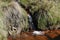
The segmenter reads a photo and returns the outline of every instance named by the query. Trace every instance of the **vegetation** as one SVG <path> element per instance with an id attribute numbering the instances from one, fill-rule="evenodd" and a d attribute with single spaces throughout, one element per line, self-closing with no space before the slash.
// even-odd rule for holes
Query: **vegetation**
<path id="1" fill-rule="evenodd" d="M 60 28 L 60 0 L 17 0 L 17 1 L 16 0 L 0 0 L 0 38 L 2 40 L 2 39 L 5 40 L 7 38 L 8 32 L 7 30 L 8 30 L 9 26 L 8 26 L 10 24 L 13 28 L 14 22 L 13 22 L 14 20 L 19 20 L 19 23 L 18 26 L 21 26 L 22 29 L 21 30 L 23 30 L 23 31 L 26 30 L 26 27 L 28 29 L 28 17 L 27 17 L 27 12 L 30 13 L 33 19 L 33 23 L 36 24 L 38 29 L 47 30 L 48 29 L 52 30 L 52 29 L 57 29 Z M 13 17 L 11 17 L 11 14 L 13 15 L 15 15 L 16 18 L 16 15 L 15 14 L 17 14 L 19 16 L 19 18 L 17 17 L 18 19 L 15 18 L 15 19 Z M 11 23 L 9 23 L 9 19 L 8 18 L 11 17 L 10 19 L 13 19 L 11 20 Z M 16 1 L 17 2 L 17 4 L 16 3 L 13 3 L 13 1 Z M 12 32 L 12 34 L 15 34 L 13 32 L 15 32 L 15 31 Z M 7 24 L 4 23 L 7 22 Z M 5 17 L 7 18 L 6 20 Z M 7 15 L 4 15 L 7 14 Z M 4 32 L 4 35 L 3 35 Z M 18 4 L 18 3 L 20 3 Z M 19 5 L 19 4 L 21 4 Z M 11 11 L 11 10 L 13 10 Z M 18 13 L 20 13 L 18 14 Z M 8 27 L 6 28 L 6 27 Z M 9 30 L 11 32 L 10 30 Z M 16 4 L 16 5 L 15 4 Z M 17 7 L 17 8 L 16 8 Z M 11 13 L 12 12 L 12 13 Z M 7 15 L 8 15 L 8 16 Z M 7 17 L 6 16 L 7 16 Z M 8 22 L 7 21 L 8 21 Z M 16 21 L 17 22 L 17 21 Z M 17 28 L 18 29 L 18 28 Z M 18 31 L 18 30 L 17 30 Z M 17 33 L 17 32 L 16 32 Z"/>
<path id="2" fill-rule="evenodd" d="M 21 0 L 20 3 L 27 9 L 28 8 L 30 13 L 32 14 L 34 18 L 37 22 L 37 27 L 40 29 L 44 29 L 42 30 L 47 29 L 49 29 L 46 27 L 49 27 L 51 29 L 55 28 L 56 30 L 56 27 L 52 27 L 52 26 L 56 25 L 54 26 L 59 25 L 60 25 L 60 20 L 59 22 L 60 18 L 60 15 L 59 17 L 60 13 L 60 4 L 59 6 L 60 2 L 59 4 L 60 1 L 58 0 Z M 30 8 L 29 9 L 29 7 L 30 7 Z M 35 16 L 34 17 L 34 15 L 35 15 Z"/>
<path id="3" fill-rule="evenodd" d="M 4 1 L 0 1 L 1 5 L 0 3 L 0 40 L 7 40 L 8 34 L 9 34 L 13 37 L 17 36 L 23 29 L 25 32 L 27 27 L 28 29 L 28 18 L 27 13 L 17 2 L 13 1 L 10 2 L 6 1 L 8 2 Z"/>

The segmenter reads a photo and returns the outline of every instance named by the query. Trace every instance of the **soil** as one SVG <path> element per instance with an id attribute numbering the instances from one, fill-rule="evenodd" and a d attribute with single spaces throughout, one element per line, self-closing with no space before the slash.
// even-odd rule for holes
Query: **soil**
<path id="1" fill-rule="evenodd" d="M 14 38 L 16 39 L 12 39 L 11 35 L 10 37 L 9 35 L 8 40 L 58 40 L 60 39 L 60 30 L 48 30 L 43 32 L 45 32 L 45 34 L 43 35 L 38 36 L 40 35 L 32 35 L 32 32 L 22 32 L 20 35 L 19 33 L 20 37 L 18 37 Z"/>

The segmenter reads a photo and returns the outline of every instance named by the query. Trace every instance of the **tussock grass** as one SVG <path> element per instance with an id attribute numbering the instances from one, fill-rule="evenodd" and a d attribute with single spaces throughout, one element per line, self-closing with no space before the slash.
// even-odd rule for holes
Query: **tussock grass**
<path id="1" fill-rule="evenodd" d="M 11 1 L 12 2 L 4 1 L 4 0 L 0 0 L 0 40 L 7 40 L 7 36 L 8 36 L 8 31 L 13 38 L 15 36 L 16 38 L 17 34 L 19 34 L 22 30 L 25 31 L 25 29 L 28 27 L 28 17 L 27 17 L 27 12 L 17 2 L 14 1 Z M 16 24 L 18 25 L 18 27 L 12 26 Z M 17 30 L 14 31 L 14 28 L 16 28 Z M 18 23 L 14 23 L 16 19 L 16 22 L 18 22 Z M 9 18 L 10 18 L 11 22 L 9 21 Z M 17 19 L 16 18 L 14 19 L 14 17 L 17 17 Z M 12 28 L 13 30 L 10 29 Z M 13 17 L 11 15 L 13 15 Z M 18 17 L 16 15 L 18 15 Z M 14 15 L 15 15 L 15 16 Z M 12 19 L 12 20 L 11 19 Z M 10 24 L 10 25 L 9 24 Z"/>
<path id="2" fill-rule="evenodd" d="M 40 29 L 49 29 L 46 27 L 50 27 L 50 29 L 53 29 L 54 27 L 52 28 L 53 25 L 60 25 L 60 20 L 59 22 L 60 18 L 60 15 L 59 17 L 60 13 L 60 2 L 59 4 L 60 1 L 58 0 L 21 0 L 20 3 L 24 6 L 26 7 L 24 8 L 28 8 L 30 13 L 32 14 L 34 18 L 37 22 L 37 27 Z M 29 7 L 30 7 L 30 8 L 29 9 Z M 55 27 L 55 28 L 56 28 L 57 27 Z"/>

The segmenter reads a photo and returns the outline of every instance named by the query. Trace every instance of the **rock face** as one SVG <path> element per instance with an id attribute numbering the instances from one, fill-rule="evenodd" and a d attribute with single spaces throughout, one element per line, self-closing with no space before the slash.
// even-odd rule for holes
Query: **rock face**
<path id="1" fill-rule="evenodd" d="M 0 32 L 2 27 L 4 28 L 4 29 L 3 28 L 1 33 L 3 36 L 4 34 L 2 34 L 2 33 L 4 33 L 5 30 L 4 30 L 6 28 L 6 31 L 8 34 L 7 35 L 9 34 L 9 35 L 11 35 L 12 37 L 16 37 L 22 30 L 25 31 L 28 28 L 28 16 L 27 16 L 27 12 L 17 2 L 13 1 L 9 3 L 9 2 L 7 6 L 5 5 L 5 6 L 4 5 L 1 7 L 1 12 L 0 12 L 1 16 L 0 16 L 0 20 L 1 22 L 0 22 L 0 27 L 1 27 L 0 30 Z M 1 17 L 1 16 L 3 16 Z M 6 37 L 7 38 L 7 36 Z M 2 12 L 2 13 L 1 13 Z M 5 34 L 6 35 L 6 34 Z M 4 40 L 5 40 L 5 39 Z"/>

